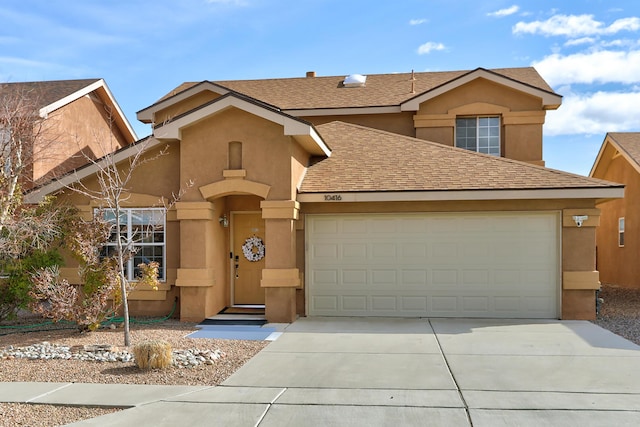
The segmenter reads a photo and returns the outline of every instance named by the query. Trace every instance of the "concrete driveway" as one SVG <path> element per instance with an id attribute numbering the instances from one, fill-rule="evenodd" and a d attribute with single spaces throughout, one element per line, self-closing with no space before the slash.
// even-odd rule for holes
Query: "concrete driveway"
<path id="1" fill-rule="evenodd" d="M 582 426 L 634 426 L 640 424 L 640 347 L 588 322 L 560 321 L 344 318 L 303 318 L 288 326 L 284 334 L 256 356 L 220 386 L 196 391 L 80 423 L 77 425 L 170 425 L 281 426 L 491 426 L 577 425 Z"/>

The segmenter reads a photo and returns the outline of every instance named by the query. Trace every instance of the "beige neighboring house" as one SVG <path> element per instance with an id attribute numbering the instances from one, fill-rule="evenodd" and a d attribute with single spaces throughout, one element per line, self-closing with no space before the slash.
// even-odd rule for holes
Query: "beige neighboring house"
<path id="1" fill-rule="evenodd" d="M 37 113 L 41 131 L 37 141 L 39 146 L 34 147 L 33 165 L 25 178 L 23 186 L 28 188 L 86 164 L 91 159 L 101 158 L 107 153 L 131 144 L 138 138 L 103 79 L 84 79 L 80 80 L 68 80 L 4 83 L 0 84 L 0 101 L 5 105 L 11 105 L 13 100 L 21 98 Z"/>
<path id="2" fill-rule="evenodd" d="M 606 135 L 589 176 L 625 184 L 625 194 L 623 199 L 618 199 L 597 205 L 601 210 L 601 221 L 597 231 L 596 239 L 597 245 L 597 263 L 602 283 L 626 287 L 640 288 L 640 262 L 639 264 L 640 244 L 639 240 L 640 234 L 640 132 L 615 133 L 611 132 Z"/>
<path id="3" fill-rule="evenodd" d="M 129 228 L 135 229 L 157 219 L 156 200 L 170 196 L 190 179 L 196 183 L 157 226 L 157 234 L 142 243 L 133 263 L 147 259 L 161 262 L 161 290 L 132 292 L 132 314 L 166 314 L 177 298 L 181 320 L 199 321 L 230 306 L 264 306 L 269 322 L 290 322 L 298 316 L 354 316 L 591 319 L 595 317 L 595 291 L 600 286 L 595 264 L 595 234 L 600 212 L 595 203 L 623 196 L 623 185 L 545 168 L 542 156 L 542 130 L 546 112 L 561 106 L 561 96 L 555 93 L 533 68 L 481 69 L 466 71 L 320 77 L 311 72 L 301 78 L 185 83 L 138 113 L 138 119 L 153 126 L 153 135 L 143 142 L 152 153 L 168 145 L 168 155 L 142 166 L 126 202 Z M 29 195 L 35 201 L 60 189 L 61 182 L 54 182 Z M 77 195 L 67 196 L 90 216 L 94 205 Z M 95 186 L 95 168 L 89 166 L 75 176 Z M 124 160 L 139 147 L 134 145 L 119 152 Z"/>

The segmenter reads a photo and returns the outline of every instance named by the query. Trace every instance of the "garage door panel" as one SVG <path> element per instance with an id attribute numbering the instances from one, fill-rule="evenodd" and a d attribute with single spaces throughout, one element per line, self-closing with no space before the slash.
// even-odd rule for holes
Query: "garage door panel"
<path id="1" fill-rule="evenodd" d="M 367 259 L 367 245 L 364 243 L 347 243 L 342 245 L 342 257 L 345 259 L 349 259 L 353 258 L 358 259 Z"/>
<path id="2" fill-rule="evenodd" d="M 354 286 L 354 285 L 366 288 L 369 282 L 368 275 L 368 271 L 365 269 L 343 269 L 341 275 L 342 279 L 341 283 L 345 285 Z"/>
<path id="3" fill-rule="evenodd" d="M 479 317 L 557 317 L 558 237 L 558 214 L 514 213 L 510 214 L 473 214 L 307 215 L 307 244 L 308 248 L 307 277 L 308 311 L 310 315 L 347 315 Z"/>
<path id="4" fill-rule="evenodd" d="M 338 283 L 338 270 L 316 269 L 312 271 L 312 280 L 315 286 L 319 288 L 321 287 L 325 287 L 328 285 L 336 286 Z"/>
<path id="5" fill-rule="evenodd" d="M 428 271 L 424 269 L 419 269 L 410 270 L 403 269 L 401 272 L 401 284 L 410 288 L 416 285 L 419 289 L 427 286 L 428 280 Z"/>

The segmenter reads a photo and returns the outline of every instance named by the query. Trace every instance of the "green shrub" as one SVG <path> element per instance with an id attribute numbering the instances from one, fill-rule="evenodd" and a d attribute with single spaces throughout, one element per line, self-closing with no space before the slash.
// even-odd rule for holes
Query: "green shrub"
<path id="1" fill-rule="evenodd" d="M 46 251 L 35 250 L 21 259 L 6 260 L 4 264 L 4 274 L 0 282 L 0 321 L 13 319 L 19 309 L 27 309 L 32 300 L 29 293 L 32 288 L 32 274 L 39 269 L 56 265 L 61 265 L 63 261 L 62 257 L 57 249 L 51 249 Z"/>

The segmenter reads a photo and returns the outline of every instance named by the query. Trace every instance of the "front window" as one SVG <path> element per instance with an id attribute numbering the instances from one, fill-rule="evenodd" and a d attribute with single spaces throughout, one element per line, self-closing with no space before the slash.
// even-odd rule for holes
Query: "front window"
<path id="1" fill-rule="evenodd" d="M 623 217 L 619 218 L 618 235 L 618 246 L 620 247 L 624 247 L 624 242 L 625 223 L 625 219 L 626 218 Z"/>
<path id="2" fill-rule="evenodd" d="M 479 117 L 462 117 L 456 119 L 456 147 L 491 155 L 500 156 L 500 117 L 496 116 L 483 116 Z"/>
<path id="3" fill-rule="evenodd" d="M 134 254 L 125 266 L 125 273 L 128 280 L 135 280 L 139 273 L 138 265 L 142 263 L 147 264 L 154 261 L 159 264 L 159 280 L 163 281 L 165 277 L 165 219 L 164 210 L 160 208 L 135 208 L 133 209 L 121 209 L 120 219 L 121 229 L 121 236 L 124 245 L 131 244 L 134 249 Z M 116 219 L 114 210 L 104 210 L 105 219 L 115 224 L 105 252 L 110 255 L 115 253 L 117 249 L 115 226 Z"/>

